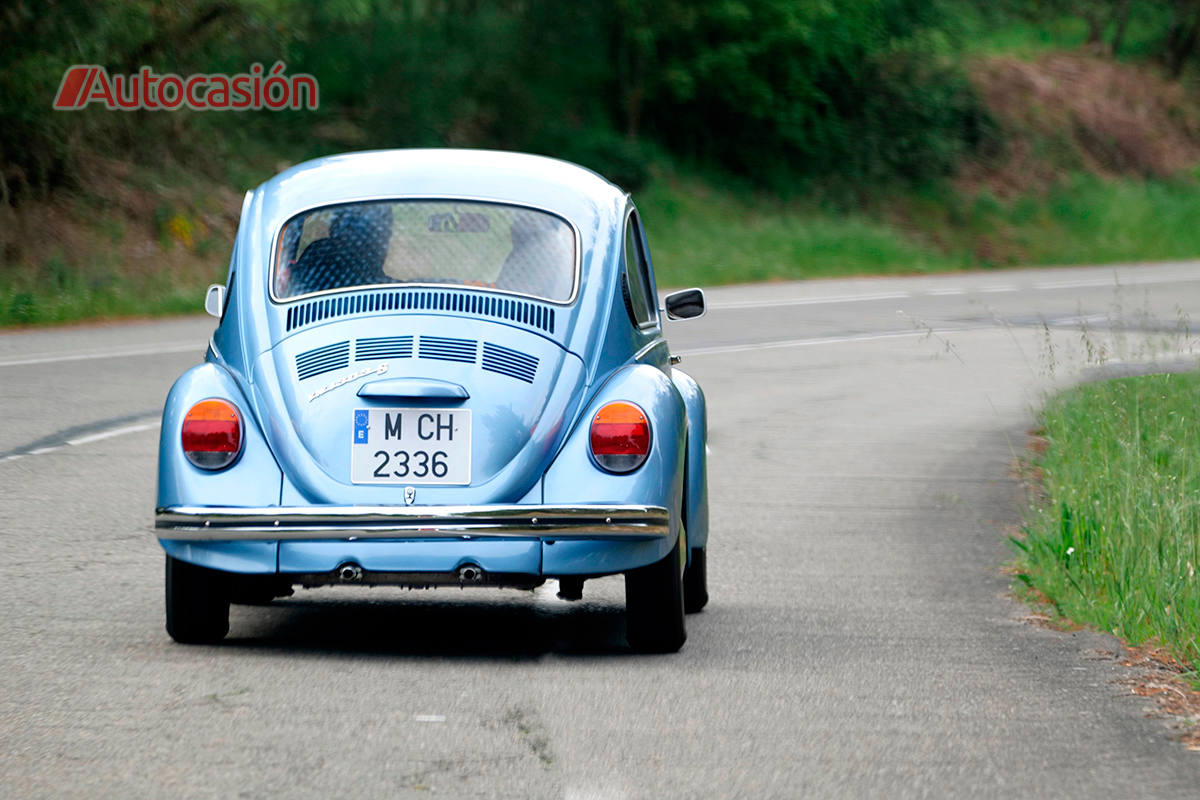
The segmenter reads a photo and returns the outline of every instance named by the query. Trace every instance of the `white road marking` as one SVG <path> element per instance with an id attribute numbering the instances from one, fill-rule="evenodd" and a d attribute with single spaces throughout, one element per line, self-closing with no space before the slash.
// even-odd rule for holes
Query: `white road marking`
<path id="1" fill-rule="evenodd" d="M 155 429 L 161 426 L 161 421 L 156 420 L 105 430 L 68 440 L 61 444 L 42 447 L 23 453 L 12 454 L 0 460 L 0 462 L 14 461 L 27 456 L 42 455 L 58 451 L 68 446 L 75 447 L 134 433 Z"/>
<path id="2" fill-rule="evenodd" d="M 980 293 L 1006 293 L 1019 291 L 1023 289 L 1046 290 L 1080 288 L 1096 288 L 1171 283 L 1190 283 L 1200 281 L 1200 277 L 1193 278 L 1176 276 L 1169 276 L 1123 279 L 1117 276 L 1100 279 L 1084 279 L 1057 281 L 1036 281 L 1031 284 L 1017 285 L 1006 284 L 975 287 L 950 287 L 939 289 L 848 295 L 839 295 L 771 300 L 714 301 L 708 304 L 708 309 L 745 309 L 864 302 L 895 299 L 904 299 L 919 295 L 930 296 L 950 296 L 963 295 L 973 291 Z"/>
<path id="3" fill-rule="evenodd" d="M 67 440 L 66 444 L 72 446 L 77 446 L 115 437 L 157 428 L 161 425 L 161 422 L 157 421 L 127 426 L 107 430 L 70 440 Z"/>
<path id="4" fill-rule="evenodd" d="M 429 714 L 414 714 L 413 721 L 424 723 L 444 723 L 446 719 L 445 715 Z"/>
<path id="5" fill-rule="evenodd" d="M 55 356 L 51 355 L 45 355 L 5 361 L 0 361 L 0 368 L 8 367 L 98 359 L 178 353 L 193 351 L 199 354 L 203 352 L 206 344 L 200 344 L 195 341 L 184 343 L 168 343 L 153 347 L 133 348 Z"/>
<path id="6" fill-rule="evenodd" d="M 1083 280 L 1052 282 L 1035 282 L 1033 286 L 1037 290 L 1053 289 L 1116 286 L 1116 281 L 1112 278 L 1105 279 Z"/>
<path id="7" fill-rule="evenodd" d="M 853 295 L 837 295 L 833 296 L 756 301 L 739 301 L 717 302 L 708 304 L 708 309 L 732 309 L 831 304 L 908 298 L 912 296 L 911 291 Z"/>
<path id="8" fill-rule="evenodd" d="M 1191 283 L 1200 281 L 1200 277 L 1167 276 L 1138 278 L 1134 276 L 1124 280 L 1119 276 L 1115 276 L 1104 279 L 1084 279 L 1053 282 L 1034 282 L 1033 289 L 1054 289 L 1104 287 L 1130 286 L 1177 283 Z"/>
<path id="9" fill-rule="evenodd" d="M 892 339 L 925 337 L 930 335 L 963 331 L 967 328 L 954 328 L 950 329 L 911 330 L 874 334 L 790 340 L 737 345 L 719 346 L 678 351 L 677 356 L 693 356 L 732 353 L 772 349 L 801 347 Z"/>

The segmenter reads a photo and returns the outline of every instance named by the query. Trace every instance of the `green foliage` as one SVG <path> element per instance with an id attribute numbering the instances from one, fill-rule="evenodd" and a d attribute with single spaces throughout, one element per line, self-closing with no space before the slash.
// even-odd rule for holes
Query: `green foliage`
<path id="1" fill-rule="evenodd" d="M 203 285 L 195 281 L 178 281 L 167 273 L 140 280 L 114 280 L 98 275 L 85 279 L 74 269 L 69 269 L 61 259 L 52 259 L 40 270 L 37 283 L 22 285 L 0 283 L 0 327 L 65 323 L 80 320 L 152 315 L 196 313 L 203 307 Z"/>
<path id="2" fill-rule="evenodd" d="M 298 63 L 321 79 L 323 101 L 336 113 L 351 115 L 362 122 L 367 145 L 383 147 L 448 146 L 523 150 L 557 156 L 588 166 L 628 189 L 636 189 L 646 180 L 646 164 L 653 149 L 647 142 L 616 132 L 608 107 L 608 3 L 565 4 L 534 0 L 528 3 L 487 5 L 465 14 L 453 6 L 417 12 L 400 4 L 374 7 L 369 16 L 320 6 L 307 7 L 299 29 L 323 32 L 297 41 L 293 48 Z"/>
<path id="3" fill-rule="evenodd" d="M 499 2 L 396 0 L 177 0 L 15 0 L 0 18 L 0 203 L 73 182 L 87 156 L 98 153 L 155 162 L 170 159 L 217 171 L 224 165 L 211 151 L 233 146 L 307 156 L 352 148 L 443 145 L 528 150 L 575 160 L 633 189 L 645 182 L 647 157 L 665 148 L 678 158 L 702 161 L 788 196 L 831 184 L 850 187 L 922 182 L 948 173 L 970 154 L 993 149 L 998 135 L 963 73 L 961 42 L 976 50 L 1032 51 L 1094 43 L 1124 54 L 1154 55 L 1176 72 L 1193 59 L 1200 22 L 1199 6 L 1184 0 L 1102 0 L 1081 4 L 1060 0 L 856 0 L 837 4 L 819 0 L 637 0 L 503 0 Z M 322 105 L 319 112 L 171 113 L 50 110 L 50 102 L 67 66 L 95 62 L 122 74 L 147 64 L 162 72 L 237 72 L 278 59 L 319 79 Z M 353 135 L 329 135 L 338 124 Z"/>
<path id="4" fill-rule="evenodd" d="M 1049 229 L 1061 233 L 1039 241 L 1039 253 L 1043 258 L 1061 263 L 1093 263 L 1099 260 L 1150 260 L 1192 257 L 1200 251 L 1200 231 L 1196 224 L 1196 197 L 1200 189 L 1194 181 L 1182 179 L 1155 181 L 1122 180 L 1106 181 L 1091 175 L 1076 175 L 1072 180 L 1052 193 L 1047 204 Z"/>
<path id="5" fill-rule="evenodd" d="M 197 72 L 246 71 L 251 63 L 287 54 L 288 27 L 271 21 L 267 0 L 183 0 L 166 5 L 150 0 L 18 0 L 0 13 L 0 153 L 0 203 L 15 205 L 27 196 L 42 194 L 54 187 L 76 183 L 82 162 L 94 157 L 134 157 L 153 164 L 166 160 L 188 160 L 201 167 L 212 166 L 211 120 L 202 121 L 204 115 L 185 112 L 111 112 L 93 105 L 79 111 L 55 111 L 51 106 L 65 71 L 73 64 L 100 64 L 112 74 L 128 74 L 147 64 L 157 71 L 187 75 Z M 298 112 L 270 117 L 260 114 L 219 114 L 218 128 L 225 132 L 267 127 L 263 123 L 294 119 Z M 285 127 L 272 129 L 272 138 L 286 140 Z"/>
<path id="6" fill-rule="evenodd" d="M 1089 264 L 1124 261 L 1186 259 L 1200 254 L 1200 228 L 1197 224 L 1197 202 L 1200 197 L 1200 183 L 1186 175 L 1154 181 L 1129 178 L 1104 179 L 1078 172 L 1045 193 L 1033 192 L 1003 201 L 983 190 L 972 201 L 945 190 L 908 194 L 903 202 L 908 218 L 951 251 L 963 253 L 967 262 L 980 266 L 1028 264 Z"/>
<path id="7" fill-rule="evenodd" d="M 9 301 L 5 322 L 19 325 L 30 324 L 38 321 L 37 305 L 32 292 L 25 291 L 13 293 Z"/>
<path id="8" fill-rule="evenodd" d="M 737 185 L 723 187 L 719 180 L 665 174 L 655 178 L 636 198 L 645 223 L 662 285 L 711 284 L 774 279 L 802 279 L 860 274 L 913 273 L 1014 265 L 1092 264 L 1125 261 L 1193 258 L 1200 250 L 1200 227 L 1196 221 L 1200 184 L 1184 176 L 1171 180 L 1101 179 L 1080 173 L 1047 194 L 1036 192 L 1002 200 L 984 190 L 970 198 L 941 183 L 889 194 L 865 211 L 821 207 L 811 201 L 786 201 Z"/>
<path id="9" fill-rule="evenodd" d="M 745 0 L 741 2 L 662 2 L 619 41 L 619 51 L 636 64 L 621 91 L 626 125 L 635 134 L 643 125 L 678 151 L 707 160 L 782 189 L 799 177 L 836 175 L 848 181 L 918 179 L 947 173 L 961 155 L 979 145 L 986 135 L 987 121 L 962 72 L 952 59 L 954 37 L 948 21 L 954 19 L 938 1 L 870 0 L 848 4 L 778 0 Z"/>
<path id="10" fill-rule="evenodd" d="M 784 201 L 739 190 L 722 189 L 693 177 L 657 176 L 636 199 L 645 224 L 659 286 L 714 285 L 759 280 L 802 279 L 860 274 L 951 270 L 962 263 L 912 239 L 893 227 L 860 215 L 827 212 L 813 206 Z"/>
<path id="11" fill-rule="evenodd" d="M 959 9 L 959 17 L 970 34 L 970 48 L 976 52 L 991 53 L 1002 52 L 1029 55 L 1049 50 L 1083 48 L 1120 58 L 1157 59 L 1173 77 L 1178 77 L 1188 65 L 1194 63 L 1200 36 L 1200 6 L 1191 0 L 1037 0 L 975 0 L 969 7 Z"/>
<path id="12" fill-rule="evenodd" d="M 1048 447 L 1038 461 L 1047 497 L 1032 513 L 1021 538 L 1015 539 L 1021 581 L 1045 595 L 1062 614 L 1121 636 L 1134 643 L 1162 642 L 1193 667 L 1200 667 L 1200 506 L 1200 473 L 1193 456 L 1200 444 L 1200 420 L 1195 413 L 1195 399 L 1200 389 L 1200 375 L 1157 375 L 1081 386 L 1050 400 L 1042 416 Z"/>
<path id="13" fill-rule="evenodd" d="M 183 0 L 166 6 L 147 0 L 21 0 L 0 18 L 5 47 L 0 58 L 0 174 L 6 177 L 4 201 L 72 181 L 84 153 L 117 153 L 149 161 L 169 157 L 212 167 L 211 140 L 253 135 L 312 154 L 342 148 L 343 139 L 322 136 L 324 121 L 348 120 L 357 132 L 352 145 L 374 147 L 449 145 L 530 150 L 576 160 L 634 189 L 645 180 L 645 159 L 658 143 L 783 190 L 798 178 L 839 176 L 846 181 L 916 179 L 945 173 L 985 135 L 985 118 L 953 57 L 955 46 L 943 0 L 865 0 L 837 5 L 811 0 L 674 0 L 662 3 L 623 0 L 423 3 L 413 0 L 319 3 L 308 0 Z M 319 78 L 322 108 L 318 113 L 231 113 L 51 111 L 51 100 L 67 66 L 97 62 L 118 75 L 148 64 L 160 72 L 236 72 L 277 59 Z"/>

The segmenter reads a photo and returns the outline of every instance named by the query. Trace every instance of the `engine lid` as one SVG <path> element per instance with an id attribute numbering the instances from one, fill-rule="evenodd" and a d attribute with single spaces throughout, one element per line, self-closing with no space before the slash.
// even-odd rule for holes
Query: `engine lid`
<path id="1" fill-rule="evenodd" d="M 311 503 L 461 505 L 517 502 L 533 488 L 550 463 L 581 404 L 584 374 L 582 361 L 548 338 L 504 324 L 455 318 L 407 314 L 334 322 L 297 333 L 255 359 L 251 382 L 266 437 L 287 478 Z"/>

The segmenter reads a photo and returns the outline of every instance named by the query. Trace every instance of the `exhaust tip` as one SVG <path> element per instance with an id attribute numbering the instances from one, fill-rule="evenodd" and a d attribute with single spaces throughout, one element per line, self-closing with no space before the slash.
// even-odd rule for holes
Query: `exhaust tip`
<path id="1" fill-rule="evenodd" d="M 346 563 L 337 568 L 337 572 L 338 578 L 343 582 L 356 582 L 362 579 L 363 570 L 359 565 L 351 563 Z"/>
<path id="2" fill-rule="evenodd" d="M 483 572 L 482 568 L 474 564 L 465 564 L 459 568 L 458 573 L 460 583 L 477 583 L 483 580 Z"/>

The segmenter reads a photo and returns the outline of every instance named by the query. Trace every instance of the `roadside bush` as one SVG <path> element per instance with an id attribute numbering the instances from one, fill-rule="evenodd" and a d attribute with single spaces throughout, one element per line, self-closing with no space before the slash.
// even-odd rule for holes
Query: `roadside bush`
<path id="1" fill-rule="evenodd" d="M 708 159 L 776 186 L 801 176 L 836 176 L 847 181 L 920 180 L 949 172 L 962 154 L 979 146 L 988 129 L 986 117 L 962 70 L 954 63 L 954 32 L 945 28 L 953 15 L 940 3 L 903 0 L 868 0 L 852 4 L 793 3 L 782 0 L 746 0 L 742 2 L 664 3 L 625 48 L 638 51 L 649 75 L 644 86 L 633 83 L 625 90 L 645 100 L 626 99 L 627 123 L 636 121 L 678 151 Z"/>

